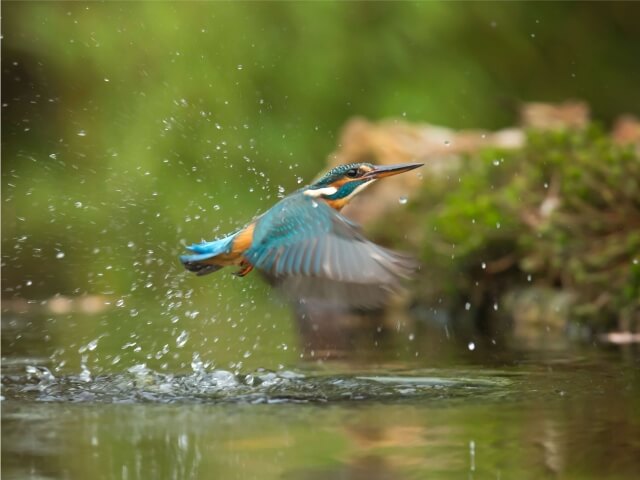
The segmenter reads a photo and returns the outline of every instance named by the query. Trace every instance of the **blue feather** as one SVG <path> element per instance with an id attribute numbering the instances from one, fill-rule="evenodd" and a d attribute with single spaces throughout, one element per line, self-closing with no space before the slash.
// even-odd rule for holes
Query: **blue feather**
<path id="1" fill-rule="evenodd" d="M 342 199 L 349 196 L 357 188 L 371 180 L 367 179 L 358 181 L 352 181 L 344 184 L 332 195 L 326 196 L 324 197 L 330 200 L 335 200 Z"/>
<path id="2" fill-rule="evenodd" d="M 196 253 L 192 255 L 184 255 L 180 256 L 180 261 L 188 269 L 201 275 L 218 270 L 222 266 L 203 264 L 199 263 L 224 253 L 229 253 L 232 247 L 233 241 L 237 233 L 235 233 L 227 237 L 209 242 L 205 242 L 185 247 Z"/>
<path id="3" fill-rule="evenodd" d="M 206 253 L 202 253 L 204 254 L 184 255 L 180 256 L 180 260 L 183 264 L 195 262 L 199 262 L 213 257 L 216 254 Z"/>
<path id="4" fill-rule="evenodd" d="M 224 253 L 229 253 L 232 245 L 233 240 L 236 234 L 234 234 L 227 237 L 209 242 L 204 242 L 199 244 L 195 244 L 185 247 L 194 252 L 201 254 L 209 254 L 209 257 L 204 257 L 207 258 Z"/>
<path id="5" fill-rule="evenodd" d="M 322 242 L 322 239 L 319 239 L 318 243 L 315 249 L 314 256 L 314 261 L 312 265 L 313 271 L 312 269 L 312 274 L 317 275 L 321 270 L 321 266 L 322 258 L 321 249 L 324 249 L 324 242 Z"/>

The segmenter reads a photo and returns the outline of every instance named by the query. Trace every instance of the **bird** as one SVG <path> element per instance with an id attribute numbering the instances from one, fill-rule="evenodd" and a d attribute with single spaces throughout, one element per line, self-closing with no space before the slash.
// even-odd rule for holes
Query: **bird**
<path id="1" fill-rule="evenodd" d="M 422 167 L 422 162 L 390 165 L 378 165 L 362 162 L 336 166 L 312 183 L 283 198 L 271 208 L 235 232 L 218 239 L 186 246 L 192 253 L 180 256 L 180 261 L 187 270 L 199 276 L 210 274 L 228 266 L 240 267 L 234 274 L 242 278 L 256 268 L 272 285 L 279 287 L 293 301 L 302 303 L 313 302 L 338 305 L 356 309 L 384 307 L 392 292 L 400 290 L 403 279 L 411 277 L 419 266 L 413 257 L 387 249 L 367 239 L 359 225 L 340 213 L 351 199 L 378 180 Z"/>

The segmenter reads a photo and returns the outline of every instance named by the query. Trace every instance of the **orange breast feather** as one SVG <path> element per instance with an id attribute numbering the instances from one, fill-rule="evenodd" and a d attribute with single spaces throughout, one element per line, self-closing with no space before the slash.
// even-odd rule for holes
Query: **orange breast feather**
<path id="1" fill-rule="evenodd" d="M 237 234 L 233 242 L 231 251 L 233 255 L 242 255 L 251 245 L 253 240 L 253 236 L 255 227 L 255 222 L 250 224 Z"/>

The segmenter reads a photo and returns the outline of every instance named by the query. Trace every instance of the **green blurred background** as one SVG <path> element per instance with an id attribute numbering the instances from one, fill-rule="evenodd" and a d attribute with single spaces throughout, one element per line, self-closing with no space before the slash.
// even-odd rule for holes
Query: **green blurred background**
<path id="1" fill-rule="evenodd" d="M 293 359 L 291 329 L 286 310 L 254 275 L 241 281 L 224 274 L 204 280 L 186 277 L 176 259 L 182 243 L 210 238 L 238 227 L 321 170 L 336 146 L 342 125 L 356 114 L 373 120 L 394 117 L 461 128 L 496 128 L 515 125 L 520 102 L 583 99 L 591 106 L 594 117 L 608 125 L 621 113 L 640 113 L 639 3 L 314 3 L 4 2 L 2 57 L 2 299 L 46 300 L 55 295 L 104 295 L 120 312 L 90 322 L 68 315 L 66 322 L 45 320 L 60 339 L 49 351 L 72 365 L 96 338 L 102 345 L 99 365 L 117 365 L 121 357 L 167 365 L 167 349 L 179 335 L 204 336 L 199 347 L 214 360 L 244 357 L 249 365 L 252 353 L 263 348 L 272 365 Z M 171 357 L 186 367 L 192 350 Z M 258 354 L 255 365 L 266 366 Z"/>

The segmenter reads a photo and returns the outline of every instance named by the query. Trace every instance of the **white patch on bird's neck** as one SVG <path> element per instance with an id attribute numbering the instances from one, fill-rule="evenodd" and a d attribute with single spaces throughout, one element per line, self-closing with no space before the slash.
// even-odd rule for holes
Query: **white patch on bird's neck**
<path id="1" fill-rule="evenodd" d="M 314 189 L 310 189 L 303 191 L 304 195 L 311 196 L 309 197 L 317 198 L 323 195 L 325 195 L 329 196 L 334 194 L 337 192 L 337 188 L 333 187 L 326 187 L 324 188 Z"/>
<path id="2" fill-rule="evenodd" d="M 336 187 L 329 186 L 331 187 L 327 187 L 316 189 L 310 189 L 303 192 L 304 194 L 313 198 L 318 198 L 324 196 L 329 197 L 333 195 L 339 191 Z M 340 202 L 341 207 L 347 203 L 356 195 L 372 184 L 377 180 L 373 179 L 358 186 L 346 197 L 334 200 L 335 202 Z"/>

